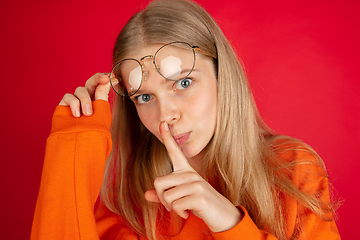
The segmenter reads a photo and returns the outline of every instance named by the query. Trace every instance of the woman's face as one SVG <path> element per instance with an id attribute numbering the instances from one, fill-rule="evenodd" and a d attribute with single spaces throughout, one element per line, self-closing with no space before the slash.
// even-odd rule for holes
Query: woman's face
<path id="1" fill-rule="evenodd" d="M 167 80 L 158 73 L 151 59 L 144 59 L 143 64 L 144 70 L 147 74 L 138 92 L 130 98 L 135 104 L 140 119 L 146 128 L 158 138 L 162 142 L 159 130 L 159 126 L 162 121 L 167 121 L 171 134 L 187 159 L 197 157 L 207 145 L 211 139 L 215 131 L 217 110 L 217 85 L 215 67 L 212 59 L 201 54 L 197 53 L 194 71 L 185 79 L 177 81 L 173 81 Z M 151 45 L 151 46 L 139 49 L 131 57 L 136 59 L 140 59 L 145 56 L 154 54 L 161 45 Z"/>

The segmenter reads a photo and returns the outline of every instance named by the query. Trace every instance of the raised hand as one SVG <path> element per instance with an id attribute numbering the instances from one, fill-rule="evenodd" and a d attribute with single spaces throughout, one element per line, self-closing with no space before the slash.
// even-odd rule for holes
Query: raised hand
<path id="1" fill-rule="evenodd" d="M 111 87 L 109 80 L 108 75 L 104 73 L 96 73 L 90 78 L 86 82 L 84 87 L 79 87 L 75 90 L 74 94 L 65 94 L 59 105 L 66 106 L 70 106 L 72 113 L 74 117 L 79 117 L 83 114 L 89 116 L 93 114 L 92 105 L 92 100 L 103 100 L 108 101 L 108 95 Z"/>
<path id="2" fill-rule="evenodd" d="M 162 122 L 160 125 L 160 133 L 172 162 L 174 171 L 168 175 L 156 178 L 154 182 L 155 190 L 150 190 L 145 193 L 145 197 L 148 201 L 155 202 L 159 202 L 164 205 L 166 209 L 175 211 L 180 216 L 186 219 L 189 215 L 188 211 L 192 211 L 193 213 L 204 221 L 213 232 L 219 232 L 227 230 L 235 226 L 242 219 L 242 213 L 227 199 L 219 193 L 192 168 L 173 138 L 166 123 Z"/>

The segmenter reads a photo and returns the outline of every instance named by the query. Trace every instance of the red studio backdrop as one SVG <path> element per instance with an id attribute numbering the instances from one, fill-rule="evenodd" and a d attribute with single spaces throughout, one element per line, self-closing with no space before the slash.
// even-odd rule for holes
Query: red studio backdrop
<path id="1" fill-rule="evenodd" d="M 343 239 L 353 239 L 358 226 L 356 218 L 360 213 L 357 202 L 360 197 L 357 176 L 360 163 L 360 131 L 358 126 L 360 121 L 359 44 L 359 2 L 354 0 L 312 0 L 292 1 L 286 0 L 264 1 L 226 0 L 220 1 L 198 0 L 218 22 L 236 50 L 243 63 L 259 109 L 266 122 L 277 132 L 299 138 L 311 145 L 324 160 L 337 195 L 345 200 L 338 212 L 337 224 Z M 111 67 L 111 53 L 116 36 L 128 18 L 134 13 L 146 5 L 147 1 L 136 0 L 98 1 L 81 0 L 43 1 L 14 0 L 0 2 L 1 94 L 2 112 L 1 122 L 2 132 L 0 180 L 1 186 L 1 239 L 28 239 L 40 181 L 46 140 L 50 130 L 52 112 L 65 92 L 73 92 L 76 87 L 84 84 L 87 79 L 96 72 L 108 72 Z"/>

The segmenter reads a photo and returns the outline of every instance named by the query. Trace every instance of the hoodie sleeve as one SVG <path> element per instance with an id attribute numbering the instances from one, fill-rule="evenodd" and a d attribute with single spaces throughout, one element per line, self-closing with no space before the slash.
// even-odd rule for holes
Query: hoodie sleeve
<path id="1" fill-rule="evenodd" d="M 94 214 L 94 206 L 102 184 L 105 165 L 105 162 L 110 153 L 112 145 L 110 132 L 111 120 L 111 112 L 109 103 L 102 100 L 93 101 L 94 114 L 90 117 L 82 116 L 79 118 L 73 118 L 69 107 L 59 106 L 58 105 L 53 116 L 51 134 L 47 140 L 45 156 L 41 181 L 32 227 L 31 239 L 99 239 L 96 226 Z"/>

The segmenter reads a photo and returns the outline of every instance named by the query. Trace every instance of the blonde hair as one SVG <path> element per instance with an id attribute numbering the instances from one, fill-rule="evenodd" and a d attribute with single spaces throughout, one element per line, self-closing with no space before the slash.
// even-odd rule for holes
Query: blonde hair
<path id="1" fill-rule="evenodd" d="M 243 205 L 258 227 L 270 231 L 280 239 L 286 239 L 286 223 L 283 214 L 286 210 L 281 204 L 281 193 L 291 196 L 321 216 L 325 210 L 331 211 L 331 206 L 323 203 L 314 196 L 307 195 L 298 190 L 285 174 L 278 174 L 284 169 L 291 171 L 297 163 L 285 163 L 276 156 L 285 149 L 311 152 L 318 158 L 318 162 L 304 160 L 304 163 L 317 164 L 323 168 L 320 158 L 306 144 L 292 144 L 300 141 L 277 135 L 270 130 L 260 118 L 243 70 L 239 61 L 231 46 L 219 27 L 210 15 L 196 3 L 184 0 L 152 1 L 144 10 L 134 15 L 123 28 L 117 39 L 114 49 L 113 60 L 114 64 L 144 45 L 164 44 L 174 41 L 181 41 L 198 46 L 209 56 L 213 58 L 217 68 L 217 85 L 218 89 L 217 124 L 214 136 L 207 147 L 202 167 L 204 178 L 235 205 Z M 159 235 L 156 231 L 156 221 L 163 218 L 163 206 L 147 202 L 143 196 L 146 191 L 153 188 L 153 182 L 156 177 L 171 173 L 171 167 L 165 147 L 141 124 L 134 105 L 129 98 L 117 97 L 115 102 L 112 134 L 114 146 L 107 163 L 101 199 L 109 209 L 122 217 L 125 223 L 137 233 L 151 239 L 158 239 Z"/>

